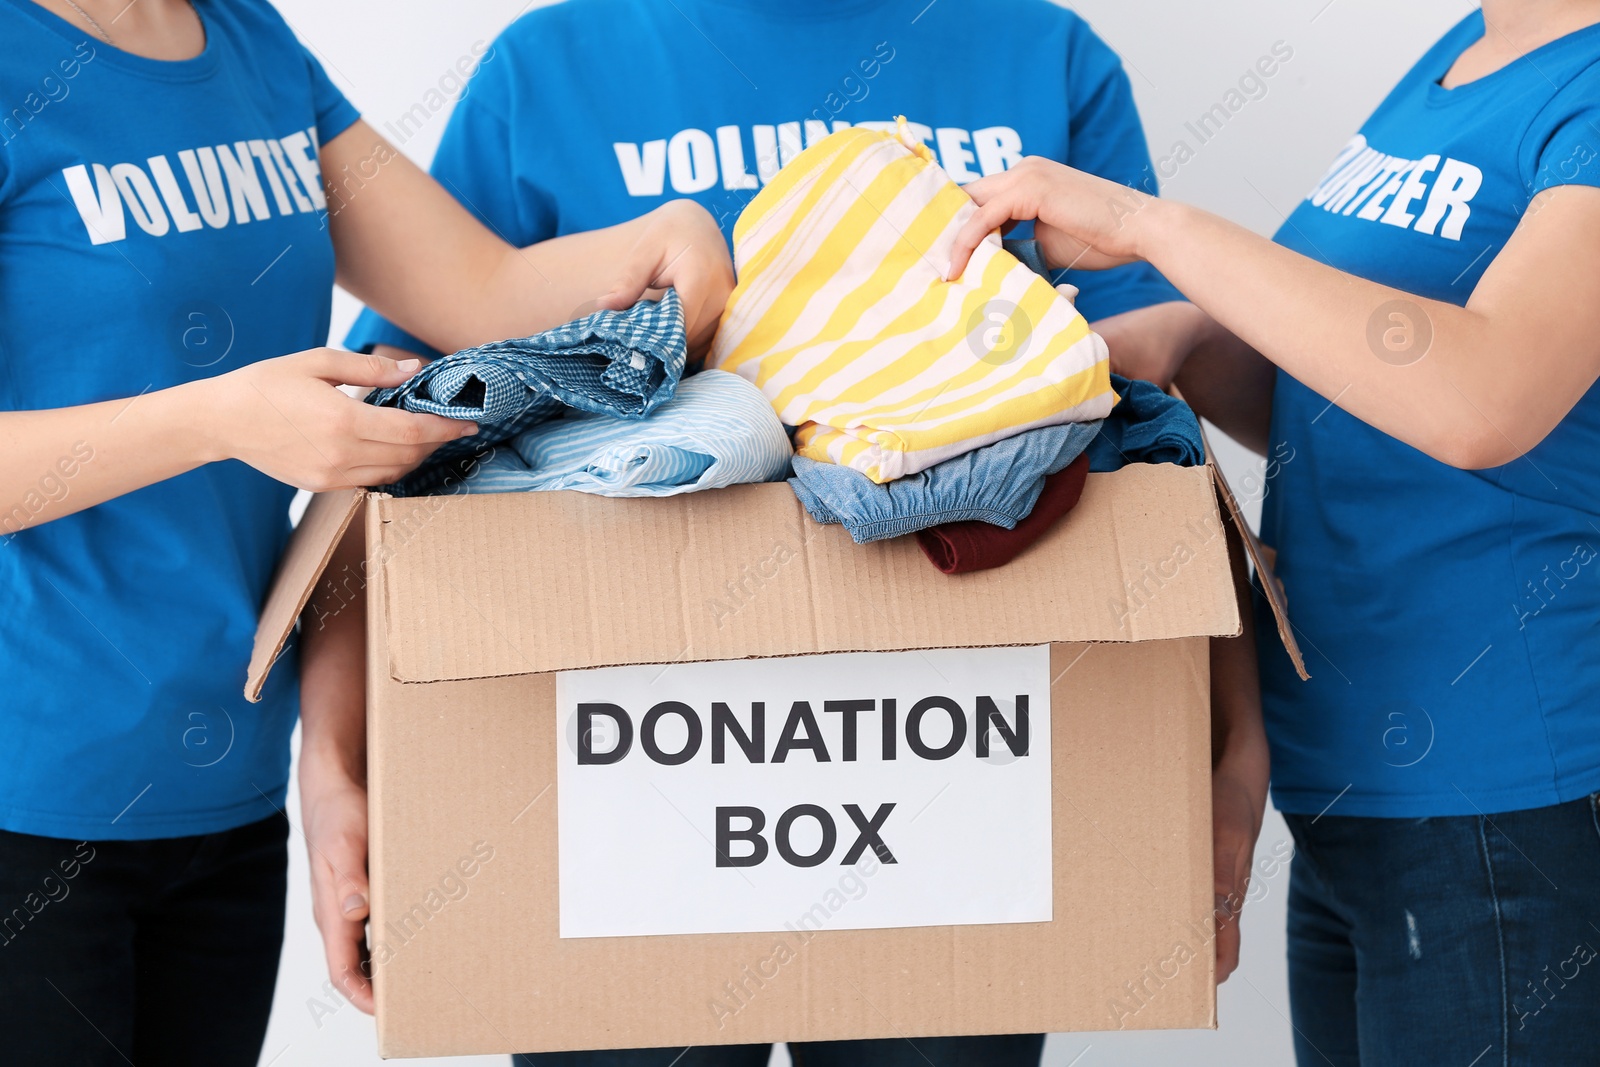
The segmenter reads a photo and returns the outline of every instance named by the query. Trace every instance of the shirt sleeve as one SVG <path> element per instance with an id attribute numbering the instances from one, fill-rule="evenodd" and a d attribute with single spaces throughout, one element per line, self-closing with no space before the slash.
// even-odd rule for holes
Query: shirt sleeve
<path id="1" fill-rule="evenodd" d="M 1067 160 L 1069 166 L 1156 195 L 1160 191 L 1129 81 L 1119 57 L 1082 22 L 1071 36 L 1067 59 L 1067 84 L 1070 110 Z M 1090 322 L 1147 306 L 1186 299 L 1155 268 L 1144 262 L 1102 271 L 1066 270 L 1062 279 L 1079 288 L 1077 307 Z"/>
<path id="2" fill-rule="evenodd" d="M 1529 200 L 1549 188 L 1565 185 L 1600 186 L 1600 61 L 1582 71 L 1558 91 L 1536 117 L 1525 135 L 1519 159 Z"/>
<path id="3" fill-rule="evenodd" d="M 359 111 L 330 80 L 321 63 L 313 53 L 302 44 L 301 49 L 308 67 L 311 83 L 316 123 L 318 143 L 325 144 L 345 131 L 361 117 Z"/>
<path id="4" fill-rule="evenodd" d="M 429 173 L 476 218 L 505 240 L 519 248 L 556 236 L 556 213 L 548 195 L 519 171 L 517 146 L 513 142 L 516 129 L 538 129 L 533 113 L 519 120 L 519 113 L 529 109 L 519 98 L 515 73 L 518 63 L 504 37 L 488 51 L 450 117 Z M 370 310 L 363 310 L 343 341 L 351 350 L 366 352 L 380 344 L 392 345 L 432 358 L 440 353 Z"/>

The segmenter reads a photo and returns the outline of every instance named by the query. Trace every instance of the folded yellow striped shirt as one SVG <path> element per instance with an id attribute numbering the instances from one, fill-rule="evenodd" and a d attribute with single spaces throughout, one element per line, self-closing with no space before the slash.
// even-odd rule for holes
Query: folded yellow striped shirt
<path id="1" fill-rule="evenodd" d="M 748 205 L 733 230 L 738 281 L 713 342 L 709 365 L 741 374 L 763 390 L 785 424 L 795 427 L 798 454 L 851 466 L 880 483 L 915 473 L 946 459 L 1039 426 L 1103 418 L 1114 404 L 1105 345 L 1065 296 L 1002 249 L 998 234 L 988 235 L 959 279 L 943 281 L 955 236 L 976 206 L 901 123 L 898 133 L 852 127 L 835 133 L 795 157 Z"/>

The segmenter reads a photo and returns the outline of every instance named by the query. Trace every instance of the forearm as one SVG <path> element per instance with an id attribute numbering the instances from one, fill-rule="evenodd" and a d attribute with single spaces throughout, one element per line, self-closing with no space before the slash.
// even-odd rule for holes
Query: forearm
<path id="1" fill-rule="evenodd" d="M 7 534 L 57 519 L 190 470 L 219 457 L 204 417 L 212 408 L 204 381 L 119 400 L 58 409 L 0 413 L 0 530 Z"/>
<path id="2" fill-rule="evenodd" d="M 1212 744 L 1214 768 L 1227 769 L 1254 783 L 1253 791 L 1264 804 L 1267 782 L 1267 743 L 1262 713 L 1252 596 L 1243 542 L 1230 517 L 1224 519 L 1226 536 L 1242 628 L 1239 637 L 1211 639 Z M 1257 768 L 1253 773 L 1243 773 L 1246 768 Z"/>
<path id="3" fill-rule="evenodd" d="M 612 288 L 618 266 L 628 255 L 646 223 L 642 218 L 607 228 L 555 237 L 521 249 L 502 249 L 477 293 L 459 295 L 476 303 L 469 325 L 475 332 L 466 345 L 536 333 L 567 323 L 597 310 L 596 301 Z"/>
<path id="4" fill-rule="evenodd" d="M 597 310 L 595 300 L 609 289 L 616 265 L 628 252 L 640 220 L 615 227 L 556 238 L 522 249 L 501 248 L 483 259 L 492 266 L 469 285 L 452 285 L 444 294 L 431 290 L 418 294 L 392 293 L 386 298 L 372 288 L 369 304 L 378 312 L 439 351 L 448 352 L 504 338 L 526 336 L 559 326 Z M 401 346 L 376 343 L 369 351 L 396 360 L 427 352 L 425 345 Z M 417 279 L 407 275 L 394 280 L 401 289 L 409 289 Z M 340 279 L 353 292 L 357 283 Z M 453 273 L 452 278 L 466 277 L 465 273 Z M 443 294 L 449 300 L 437 304 Z M 383 308 L 392 304 L 393 314 Z"/>
<path id="5" fill-rule="evenodd" d="M 1212 703 L 1212 742 L 1214 766 L 1264 766 L 1267 758 L 1267 743 L 1261 711 L 1253 622 L 1247 613 L 1243 634 L 1235 638 L 1214 638 L 1211 643 Z M 1266 782 L 1264 775 L 1260 782 L 1259 797 L 1265 800 Z"/>
<path id="6" fill-rule="evenodd" d="M 373 1012 L 371 964 L 366 951 L 370 896 L 367 868 L 368 847 L 365 742 L 365 631 L 364 530 L 359 522 L 348 531 L 336 549 L 302 617 L 301 670 L 301 740 L 299 772 L 302 823 L 311 875 L 313 916 L 322 935 L 330 977 L 348 999 L 364 1012 Z"/>
<path id="7" fill-rule="evenodd" d="M 439 351 L 449 352 L 509 337 L 527 336 L 558 326 L 595 310 L 594 301 L 609 289 L 610 273 L 631 247 L 636 227 L 632 224 L 555 238 L 518 250 L 496 240 L 485 243 L 458 237 L 435 242 L 435 253 L 424 257 L 426 269 L 412 269 L 403 262 L 364 263 L 361 256 L 341 256 L 338 282 L 375 311 Z M 479 225 L 462 211 L 463 225 Z"/>
<path id="8" fill-rule="evenodd" d="M 1218 327 L 1197 343 L 1187 355 L 1175 379 L 1175 385 L 1192 408 L 1238 443 L 1261 455 L 1269 453 L 1271 408 L 1276 372 L 1272 364 L 1236 336 Z"/>
<path id="9" fill-rule="evenodd" d="M 1548 430 L 1540 414 L 1524 411 L 1506 388 L 1503 356 L 1517 344 L 1500 323 L 1475 310 L 1417 297 L 1342 272 L 1304 257 L 1223 219 L 1180 204 L 1150 200 L 1140 212 L 1140 253 L 1243 343 L 1354 416 L 1446 462 L 1467 467 L 1498 459 L 1508 446 L 1525 451 Z M 1376 346 L 1369 339 L 1392 330 L 1390 347 Z"/>
<path id="10" fill-rule="evenodd" d="M 641 225 L 637 221 L 601 230 L 551 239 L 522 249 L 513 247 L 475 218 L 447 192 L 364 123 L 358 123 L 324 147 L 330 227 L 336 251 L 338 283 L 381 315 L 443 352 L 508 337 L 528 335 L 571 320 L 607 290 L 616 264 L 630 249 Z M 363 177 L 358 185 L 337 178 L 352 171 Z"/>
<path id="11" fill-rule="evenodd" d="M 1317 262 L 1206 212 L 1153 197 L 1035 156 L 964 187 L 977 206 L 954 239 L 947 276 L 960 276 L 979 242 L 1008 221 L 1031 220 L 1049 262 L 1099 268 L 1143 258 L 1154 265 L 1193 302 L 1254 350 L 1351 415 L 1443 462 L 1468 469 L 1502 465 L 1540 443 L 1600 377 L 1600 352 L 1593 343 L 1600 317 L 1600 189 L 1573 185 L 1543 190 L 1529 203 L 1517 228 L 1473 284 L 1465 306 L 1417 297 Z M 1462 255 L 1458 284 L 1474 266 Z"/>
<path id="12" fill-rule="evenodd" d="M 1171 384 L 1174 374 L 1192 350 L 1217 328 L 1209 316 L 1189 302 L 1180 300 L 1160 303 L 1121 313 L 1091 323 L 1091 328 L 1102 337 L 1108 347 L 1112 370 L 1126 377 L 1150 381 L 1164 388 Z"/>
<path id="13" fill-rule="evenodd" d="M 1272 365 L 1192 303 L 1177 300 L 1122 313 L 1090 324 L 1108 345 L 1112 370 L 1127 377 L 1148 380 L 1164 388 L 1175 383 L 1192 408 L 1242 444 L 1265 455 L 1270 418 L 1270 405 L 1275 373 Z"/>
<path id="14" fill-rule="evenodd" d="M 347 532 L 333 556 L 302 617 L 301 662 L 301 765 L 333 773 L 353 783 L 365 784 L 365 688 L 366 610 L 364 568 L 364 531 L 358 522 Z"/>

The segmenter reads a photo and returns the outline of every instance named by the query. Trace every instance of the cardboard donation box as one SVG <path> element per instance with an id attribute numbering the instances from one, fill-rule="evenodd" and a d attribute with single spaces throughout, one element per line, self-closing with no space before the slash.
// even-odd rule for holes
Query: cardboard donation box
<path id="1" fill-rule="evenodd" d="M 373 966 L 381 1053 L 410 1056 L 850 1038 L 1214 1026 L 1208 638 L 1240 631 L 1225 524 L 1231 498 L 1212 467 L 1138 466 L 1090 477 L 1080 504 L 1037 545 L 1005 568 L 951 578 L 935 570 L 910 537 L 858 547 L 839 527 L 815 525 L 782 482 L 655 499 L 607 499 L 570 492 L 401 499 L 356 493 L 319 497 L 300 525 L 264 613 L 249 685 L 258 689 L 319 579 L 358 586 L 360 575 L 320 575 L 341 532 L 365 510 Z"/>

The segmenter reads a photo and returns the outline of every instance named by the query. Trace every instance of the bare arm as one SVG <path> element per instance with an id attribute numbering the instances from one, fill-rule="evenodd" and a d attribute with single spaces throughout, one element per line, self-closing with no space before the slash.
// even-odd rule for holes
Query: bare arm
<path id="1" fill-rule="evenodd" d="M 733 282 L 726 244 L 710 215 L 690 201 L 673 202 L 629 223 L 514 250 L 475 220 L 425 174 L 359 122 L 323 147 L 323 157 L 339 280 L 357 295 L 437 347 L 451 349 L 547 328 L 599 307 L 626 307 L 652 287 L 674 286 L 684 301 L 692 346 L 707 345 Z M 417 364 L 316 349 L 250 365 L 225 374 L 124 400 L 60 409 L 0 413 L 0 531 L 15 533 L 213 462 L 238 458 L 291 485 L 317 490 L 394 481 L 442 442 L 476 431 L 469 425 L 433 416 L 364 407 L 334 386 L 397 386 Z M 358 187 L 347 180 L 351 173 L 369 175 Z"/>
<path id="2" fill-rule="evenodd" d="M 675 287 L 683 301 L 692 348 L 708 344 L 734 280 L 725 241 L 711 215 L 692 201 L 674 201 L 630 222 L 600 230 L 554 238 L 522 249 L 513 248 L 472 216 L 436 182 L 363 122 L 359 122 L 324 146 L 321 157 L 340 284 L 379 313 L 437 349 L 447 351 L 552 328 L 598 307 L 627 307 L 649 288 Z"/>
<path id="3" fill-rule="evenodd" d="M 1109 350 L 1112 370 L 1127 377 L 1151 381 L 1164 388 L 1172 383 L 1174 373 L 1191 351 L 1207 333 L 1217 330 L 1208 315 L 1186 301 L 1170 301 L 1114 315 L 1091 323 L 1091 328 L 1105 340 Z"/>
<path id="4" fill-rule="evenodd" d="M 194 391 L 183 386 L 138 398 L 48 411 L 5 412 L 0 417 L 0 497 L 8 511 L 0 520 L 7 534 L 69 514 L 140 487 L 180 474 L 205 462 L 205 445 L 184 433 L 186 419 L 183 414 Z"/>
<path id="5" fill-rule="evenodd" d="M 440 442 L 462 436 L 471 426 L 431 416 L 367 408 L 333 387 L 337 384 L 372 386 L 400 384 L 417 368 L 381 358 L 319 349 L 255 363 L 229 373 L 122 400 L 47 410 L 0 412 L 0 501 L 6 501 L 0 527 L 7 534 L 68 515 L 216 460 L 238 458 L 296 487 L 316 488 L 383 482 L 415 465 Z"/>
<path id="6" fill-rule="evenodd" d="M 1262 714 L 1252 604 L 1243 544 L 1231 519 L 1225 525 L 1242 626 L 1240 637 L 1211 639 L 1212 754 L 1214 915 L 1217 926 L 1217 981 L 1224 981 L 1238 964 L 1240 947 L 1239 914 L 1246 903 L 1255 845 L 1260 832 L 1269 783 L 1270 758 Z"/>
<path id="7" fill-rule="evenodd" d="M 1191 303 L 1180 301 L 1155 305 L 1097 321 L 1091 327 L 1107 341 L 1112 369 L 1127 377 L 1151 381 L 1164 388 L 1176 382 L 1190 406 L 1242 445 L 1263 454 L 1267 451 L 1271 401 L 1275 371 L 1273 365 Z M 406 354 L 398 349 L 378 349 L 380 353 L 403 359 Z"/>
<path id="8" fill-rule="evenodd" d="M 1239 916 L 1247 899 L 1255 845 L 1260 831 L 1268 787 L 1270 761 L 1262 716 L 1252 604 L 1242 541 L 1230 519 L 1225 526 L 1243 630 L 1237 638 L 1213 638 L 1210 644 L 1212 731 L 1212 825 L 1217 981 L 1224 982 L 1238 965 L 1240 948 Z M 1185 399 L 1237 440 L 1266 453 L 1273 367 L 1194 305 L 1174 301 L 1122 314 L 1092 324 L 1108 343 L 1113 368 L 1125 375 L 1169 385 L 1177 368 Z"/>
<path id="9" fill-rule="evenodd" d="M 734 280 L 725 242 L 710 214 L 689 201 L 672 202 L 630 223 L 514 249 L 484 227 L 433 181 L 361 122 L 323 148 L 323 163 L 339 283 L 370 306 L 429 344 L 445 351 L 547 329 L 601 307 L 624 308 L 652 289 L 673 286 L 683 301 L 691 348 L 707 346 Z M 364 945 L 369 908 L 365 755 L 365 622 L 364 537 L 358 527 L 346 534 L 302 619 L 302 735 L 300 787 L 316 917 L 331 980 L 362 1011 L 372 1012 L 371 966 Z M 409 355 L 391 348 L 396 360 Z"/>
<path id="10" fill-rule="evenodd" d="M 1175 377 L 1176 384 L 1191 407 L 1237 442 L 1261 455 L 1267 455 L 1270 448 L 1270 422 L 1276 367 L 1232 333 L 1213 323 L 1187 354 Z"/>
<path id="11" fill-rule="evenodd" d="M 1200 307 L 1254 350 L 1351 414 L 1443 462 L 1466 469 L 1506 464 L 1538 444 L 1600 376 L 1600 347 L 1592 342 L 1600 328 L 1600 190 L 1574 185 L 1547 190 L 1534 199 L 1516 232 L 1493 261 L 1464 307 L 1404 293 L 1313 261 L 1232 223 L 1189 206 L 1156 199 L 1042 159 L 1033 159 L 965 187 L 981 206 L 957 240 L 951 267 L 961 269 L 976 242 L 1007 219 L 1038 218 L 1035 231 L 1051 261 L 1101 267 L 1142 257 L 1152 263 Z M 1368 341 L 1374 323 L 1380 335 L 1390 329 L 1430 338 L 1426 350 L 1382 352 Z"/>
<path id="12" fill-rule="evenodd" d="M 365 926 L 370 906 L 367 866 L 367 818 L 365 729 L 365 629 L 364 532 L 359 520 L 341 541 L 302 618 L 300 787 L 302 817 L 312 881 L 314 917 L 323 939 L 329 975 L 346 998 L 367 1013 L 373 1010 L 370 964 L 365 953 Z"/>

